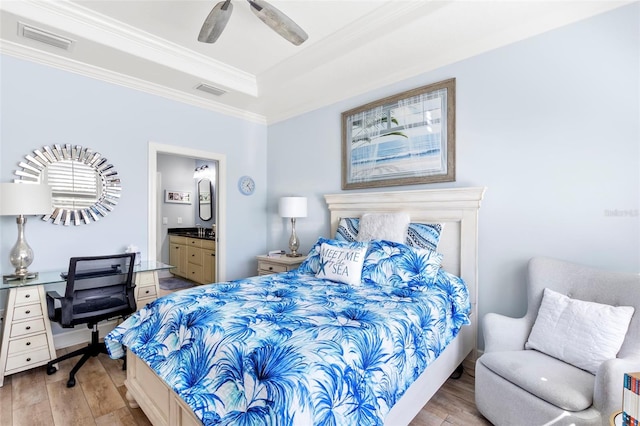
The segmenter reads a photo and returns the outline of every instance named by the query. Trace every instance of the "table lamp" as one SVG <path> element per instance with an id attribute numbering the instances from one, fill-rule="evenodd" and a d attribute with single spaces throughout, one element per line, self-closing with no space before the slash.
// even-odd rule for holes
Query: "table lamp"
<path id="1" fill-rule="evenodd" d="M 11 275 L 3 275 L 3 281 L 24 280 L 37 277 L 38 273 L 29 272 L 27 268 L 33 262 L 34 256 L 33 251 L 25 239 L 24 231 L 27 215 L 39 215 L 50 214 L 52 210 L 52 204 L 51 187 L 44 184 L 0 183 L 0 216 L 17 216 L 16 221 L 18 229 L 18 238 L 16 243 L 10 251 L 10 262 L 15 268 L 15 273 Z"/>
<path id="2" fill-rule="evenodd" d="M 296 252 L 299 247 L 299 242 L 295 228 L 296 218 L 305 217 L 307 216 L 307 197 L 282 197 L 279 201 L 279 215 L 284 218 L 291 218 L 292 229 L 292 233 L 289 240 L 289 248 L 291 252 L 285 255 L 289 257 L 298 257 L 302 255 Z"/>

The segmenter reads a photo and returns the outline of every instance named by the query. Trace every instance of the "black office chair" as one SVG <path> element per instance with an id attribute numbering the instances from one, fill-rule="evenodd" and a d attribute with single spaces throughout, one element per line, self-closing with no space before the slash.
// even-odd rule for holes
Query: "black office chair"
<path id="1" fill-rule="evenodd" d="M 49 318 L 65 328 L 70 328 L 78 324 L 85 324 L 92 329 L 91 343 L 87 347 L 77 350 L 51 361 L 47 365 L 47 374 L 51 375 L 57 371 L 53 364 L 79 355 L 83 355 L 70 372 L 67 387 L 73 387 L 75 383 L 75 374 L 89 358 L 97 356 L 101 353 L 107 353 L 105 344 L 99 342 L 98 323 L 109 318 L 124 317 L 136 311 L 133 276 L 135 253 L 128 253 L 106 256 L 80 257 L 71 258 L 67 277 L 65 296 L 60 296 L 56 291 L 49 291 L 46 295 L 48 314 Z"/>

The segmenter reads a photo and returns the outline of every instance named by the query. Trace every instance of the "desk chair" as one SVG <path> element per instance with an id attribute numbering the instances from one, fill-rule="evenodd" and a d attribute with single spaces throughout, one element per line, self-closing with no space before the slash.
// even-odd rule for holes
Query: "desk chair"
<path id="1" fill-rule="evenodd" d="M 133 273 L 135 252 L 105 256 L 83 257 L 71 257 L 67 276 L 65 296 L 60 296 L 56 291 L 49 291 L 46 295 L 48 315 L 51 320 L 56 322 L 65 328 L 70 328 L 78 324 L 85 324 L 92 329 L 91 343 L 87 347 L 77 350 L 51 361 L 47 365 L 47 374 L 51 375 L 57 371 L 53 364 L 79 355 L 83 355 L 70 372 L 67 387 L 73 387 L 75 383 L 75 374 L 89 358 L 97 356 L 101 353 L 107 353 L 105 345 L 99 341 L 98 323 L 109 318 L 124 317 L 136 311 L 134 292 Z"/>

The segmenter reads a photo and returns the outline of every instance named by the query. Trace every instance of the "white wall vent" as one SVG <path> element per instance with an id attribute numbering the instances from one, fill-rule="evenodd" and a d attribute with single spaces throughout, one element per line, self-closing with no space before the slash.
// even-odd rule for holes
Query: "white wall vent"
<path id="1" fill-rule="evenodd" d="M 195 87 L 196 91 L 197 90 L 203 91 L 212 94 L 216 96 L 220 96 L 226 93 L 226 91 L 222 89 L 203 83 L 202 83 Z"/>
<path id="2" fill-rule="evenodd" d="M 55 34 L 45 30 L 41 29 L 19 22 L 18 23 L 18 35 L 27 38 L 65 50 L 70 51 L 75 41 L 66 37 Z"/>

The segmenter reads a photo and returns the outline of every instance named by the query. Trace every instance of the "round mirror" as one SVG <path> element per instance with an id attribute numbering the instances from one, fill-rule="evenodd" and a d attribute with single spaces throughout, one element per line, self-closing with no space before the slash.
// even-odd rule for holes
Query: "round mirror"
<path id="1" fill-rule="evenodd" d="M 200 219 L 206 221 L 211 220 L 212 216 L 211 184 L 211 181 L 208 178 L 202 179 L 198 182 L 199 208 L 199 215 Z"/>
<path id="2" fill-rule="evenodd" d="M 55 224 L 74 225 L 86 224 L 96 221 L 108 214 L 118 202 L 121 190 L 119 175 L 101 154 L 77 145 L 73 147 L 67 143 L 62 147 L 56 144 L 52 147 L 44 146 L 42 150 L 34 150 L 32 155 L 25 155 L 25 161 L 18 163 L 22 170 L 16 170 L 17 180 L 27 181 L 35 183 L 45 183 L 52 187 L 52 213 L 42 217 L 46 221 L 50 220 Z"/>

